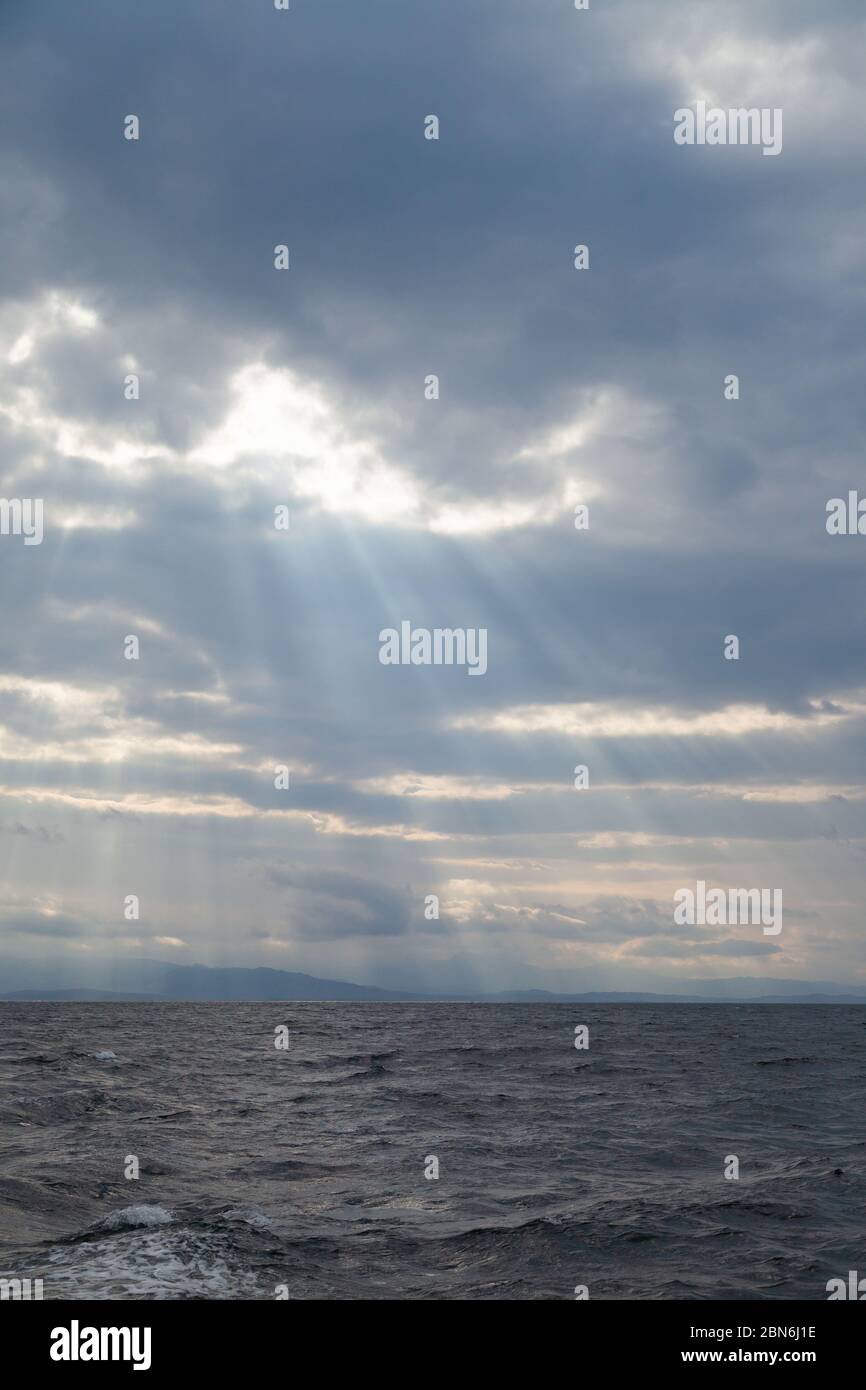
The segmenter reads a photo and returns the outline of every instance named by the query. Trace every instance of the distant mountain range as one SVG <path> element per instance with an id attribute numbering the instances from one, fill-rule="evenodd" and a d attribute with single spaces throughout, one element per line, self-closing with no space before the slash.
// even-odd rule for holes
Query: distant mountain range
<path id="1" fill-rule="evenodd" d="M 132 960 L 107 964 L 99 973 L 109 988 L 95 988 L 71 982 L 59 989 L 57 979 L 0 992 L 1 1001 L 127 1001 L 346 1001 L 392 1003 L 406 1002 L 575 1003 L 765 1003 L 866 1004 L 866 990 L 854 990 L 829 982 L 744 978 L 684 981 L 682 991 L 668 993 L 605 991 L 560 994 L 543 990 L 508 991 L 494 994 L 393 990 L 268 968 L 214 967 L 144 960 Z M 7 970 L 0 964 L 0 986 Z M 13 973 L 21 978 L 20 965 Z"/>

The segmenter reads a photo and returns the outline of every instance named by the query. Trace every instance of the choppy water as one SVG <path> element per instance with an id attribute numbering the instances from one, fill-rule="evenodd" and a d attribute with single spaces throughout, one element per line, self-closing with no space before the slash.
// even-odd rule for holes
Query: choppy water
<path id="1" fill-rule="evenodd" d="M 44 1298 L 272 1298 L 283 1284 L 292 1298 L 571 1298 L 577 1284 L 606 1299 L 826 1298 L 826 1280 L 866 1268 L 866 1009 L 846 1006 L 653 1006 L 277 1004 L 0 1004 L 0 1274 L 44 1279 Z M 574 1050 L 574 1025 L 590 1025 L 590 1051 Z M 285 1023 L 291 1032 L 288 1051 L 274 1048 L 274 1029 Z M 727 1155 L 740 1157 L 740 1181 L 722 1177 Z M 128 1154 L 140 1159 L 140 1180 L 123 1177 Z M 439 1158 L 439 1180 L 424 1179 L 427 1156 Z"/>

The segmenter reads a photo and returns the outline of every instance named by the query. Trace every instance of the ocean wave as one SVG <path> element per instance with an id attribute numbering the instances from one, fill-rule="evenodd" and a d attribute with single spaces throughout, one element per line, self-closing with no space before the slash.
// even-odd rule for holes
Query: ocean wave
<path id="1" fill-rule="evenodd" d="M 158 1301 L 192 1299 L 254 1298 L 268 1295 L 244 1264 L 233 1258 L 231 1249 L 224 1237 L 163 1226 L 146 1226 L 82 1244 L 59 1246 L 49 1252 L 44 1275 L 44 1295 L 46 1299 L 138 1299 Z"/>
<path id="2" fill-rule="evenodd" d="M 308 1054 L 271 1060 L 269 1005 L 103 1006 L 97 1032 L 91 1014 L 60 1003 L 49 1010 L 12 1009 L 11 1059 L 0 1056 L 1 1265 L 46 1277 L 45 1298 L 273 1299 L 275 1285 L 288 1284 L 291 1298 L 566 1298 L 584 1281 L 595 1298 L 825 1297 L 826 1268 L 850 1269 L 861 1231 L 866 1145 L 860 1118 L 866 1093 L 862 1008 L 839 1006 L 779 1010 L 672 1007 L 600 1008 L 590 1054 L 577 1055 L 556 1011 L 530 1006 L 478 1010 L 443 1006 L 311 1005 L 297 1011 Z M 733 1152 L 742 1159 L 742 1182 L 723 1181 L 723 1156 Z M 141 1182 L 124 1180 L 130 1150 L 139 1157 Z M 100 1036 L 119 1056 L 97 1062 Z M 427 1181 L 430 1155 L 439 1157 L 439 1179 Z"/>
<path id="3" fill-rule="evenodd" d="M 98 1225 L 98 1230 L 116 1231 L 139 1227 L 150 1227 L 170 1224 L 174 1219 L 173 1214 L 163 1206 L 142 1204 L 125 1207 L 113 1212 Z"/>

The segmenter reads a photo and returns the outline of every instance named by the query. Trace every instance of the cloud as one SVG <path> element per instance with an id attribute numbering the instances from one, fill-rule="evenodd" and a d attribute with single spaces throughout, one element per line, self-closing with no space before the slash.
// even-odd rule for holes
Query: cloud
<path id="1" fill-rule="evenodd" d="M 750 968 L 864 978 L 860 924 L 866 771 L 860 538 L 827 536 L 824 506 L 862 476 L 862 218 L 858 178 L 866 153 L 858 96 L 866 30 L 862 6 L 673 2 L 662 7 L 611 3 L 582 15 L 553 0 L 507 0 L 483 13 L 449 0 L 429 12 L 387 0 L 371 14 L 346 0 L 282 14 L 225 0 L 151 1 L 131 29 L 123 6 L 96 0 L 85 17 L 57 5 L 49 27 L 22 5 L 5 16 L 1 67 L 0 494 L 45 499 L 44 543 L 0 536 L 5 621 L 0 657 L 0 795 L 6 875 L 19 908 L 2 929 L 19 937 L 131 943 L 113 927 L 127 892 L 143 899 L 136 939 L 212 961 L 265 962 L 277 951 L 298 968 L 410 983 L 436 977 L 508 986 L 595 971 L 723 972 L 736 955 Z M 711 872 L 720 882 L 784 886 L 787 928 L 779 944 L 668 933 L 664 918 L 674 888 Z M 674 146 L 673 110 L 698 98 L 785 107 L 783 156 Z M 488 629 L 489 670 L 482 680 L 445 668 L 382 668 L 376 634 L 401 622 Z M 126 112 L 141 115 L 141 140 L 122 139 Z M 590 271 L 573 270 L 574 244 L 590 245 Z M 291 270 L 274 271 L 273 246 L 290 245 Z M 440 115 L 441 140 L 424 141 L 423 117 Z M 740 636 L 740 661 L 723 660 L 726 634 Z M 428 893 L 443 903 L 438 925 L 422 915 Z M 741 379 L 740 401 L 723 399 L 728 372 Z M 589 507 L 589 530 L 574 530 L 576 505 Z M 589 766 L 590 787 L 574 788 L 575 765 Z M 290 788 L 274 787 L 276 766 L 291 767 Z M 139 637 L 140 660 L 125 660 L 127 635 Z M 274 528 L 274 507 L 289 508 L 289 529 Z M 127 374 L 139 376 L 139 399 L 124 396 Z"/>
<path id="2" fill-rule="evenodd" d="M 81 919 L 51 908 L 30 908 L 19 906 L 0 905 L 0 927 L 4 936 L 37 937 L 78 938 L 87 934 L 87 924 Z"/>
<path id="3" fill-rule="evenodd" d="M 264 876 L 271 887 L 279 889 L 292 933 L 296 938 L 331 939 L 358 936 L 400 936 L 409 930 L 411 905 L 408 892 L 396 890 L 367 878 L 334 869 L 324 873 L 299 868 L 269 867 Z"/>

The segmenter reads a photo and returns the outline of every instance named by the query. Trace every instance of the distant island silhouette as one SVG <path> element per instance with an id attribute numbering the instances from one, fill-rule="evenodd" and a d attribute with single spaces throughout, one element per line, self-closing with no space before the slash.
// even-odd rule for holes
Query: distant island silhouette
<path id="1" fill-rule="evenodd" d="M 264 967 L 215 967 L 196 964 L 185 965 L 141 959 L 103 964 L 93 972 L 110 987 L 95 988 L 84 984 L 61 983 L 47 968 L 31 967 L 32 984 L 0 993 L 3 1002 L 54 1001 L 111 1001 L 115 1002 L 170 1001 L 256 1002 L 261 1001 L 328 1001 L 393 1003 L 456 1002 L 515 1003 L 643 1003 L 654 1004 L 697 1003 L 763 1003 L 866 1004 L 866 991 L 856 992 L 831 982 L 799 981 L 752 977 L 684 981 L 682 992 L 614 991 L 557 992 L 535 989 L 488 993 L 481 991 L 421 991 L 385 988 Z M 0 986 L 4 980 L 4 969 L 0 964 Z"/>

